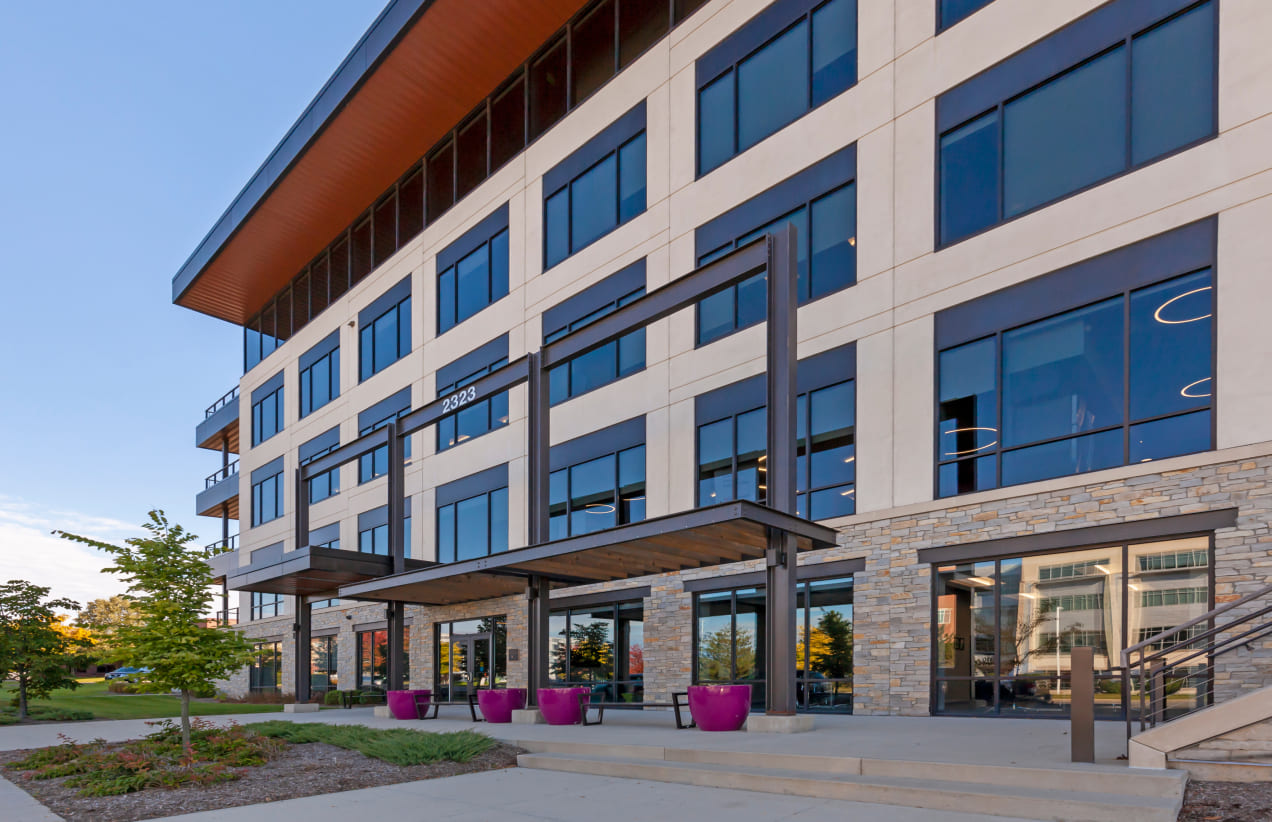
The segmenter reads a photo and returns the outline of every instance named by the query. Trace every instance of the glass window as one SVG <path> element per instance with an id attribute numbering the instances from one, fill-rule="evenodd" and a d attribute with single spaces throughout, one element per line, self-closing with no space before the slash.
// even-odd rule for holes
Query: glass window
<path id="1" fill-rule="evenodd" d="M 339 480 L 340 470 L 339 466 L 309 480 L 309 503 L 313 504 L 335 495 L 339 493 Z M 303 466 L 331 453 L 339 447 L 338 442 L 301 460 L 299 464 Z"/>
<path id="2" fill-rule="evenodd" d="M 993 0 L 939 0 L 939 17 L 938 28 L 942 30 L 948 28 L 988 4 Z"/>
<path id="3" fill-rule="evenodd" d="M 306 416 L 339 396 L 339 347 L 329 353 L 299 372 L 300 392 L 300 417 Z"/>
<path id="4" fill-rule="evenodd" d="M 1122 649 L 1171 626 L 1181 624 L 1209 610 L 1209 540 L 1201 538 L 1136 545 L 1110 547 L 936 567 L 934 641 L 936 657 L 934 712 L 962 714 L 1067 715 L 1070 701 L 1070 657 L 1073 647 L 1085 646 L 1093 648 L 1097 682 L 1096 715 L 1114 719 L 1124 716 L 1120 662 Z M 1189 569 L 1143 570 L 1145 558 L 1179 553 L 1201 560 Z M 1186 680 L 1182 696 L 1169 700 L 1172 708 L 1204 699 L 1204 683 Z"/>
<path id="5" fill-rule="evenodd" d="M 436 426 L 437 434 L 437 451 L 443 451 L 508 424 L 509 417 L 508 392 L 504 391 L 494 396 L 465 406 L 456 414 L 439 420 Z M 470 374 L 451 384 L 439 387 L 438 397 L 446 396 L 507 364 L 507 357 L 501 357 L 489 365 Z"/>
<path id="6" fill-rule="evenodd" d="M 646 174 L 646 143 L 643 131 L 563 186 L 545 195 L 545 267 L 550 267 L 600 238 L 645 210 Z"/>
<path id="7" fill-rule="evenodd" d="M 550 403 L 557 404 L 643 370 L 645 365 L 645 329 L 642 328 L 568 361 L 553 369 L 549 376 Z M 642 287 L 626 294 L 580 318 L 554 329 L 545 329 L 544 339 L 546 343 L 554 342 L 614 312 L 620 307 L 644 296 L 646 290 Z"/>
<path id="8" fill-rule="evenodd" d="M 563 36 L 530 65 L 530 135 L 531 139 L 539 136 L 564 115 L 568 108 L 567 84 L 567 49 L 566 40 Z"/>
<path id="9" fill-rule="evenodd" d="M 279 387 L 254 403 L 252 407 L 252 445 L 256 446 L 272 437 L 284 429 L 284 400 L 283 385 Z"/>
<path id="10" fill-rule="evenodd" d="M 939 351 L 938 491 L 944 496 L 1074 474 L 1210 449 L 1211 445 L 1213 314 L 1213 273 L 1205 269 L 959 346 Z"/>
<path id="11" fill-rule="evenodd" d="M 638 601 L 553 611 L 550 617 L 550 631 L 549 673 L 553 682 L 562 685 L 590 687 L 592 702 L 642 702 L 644 693 L 643 672 L 643 603 Z"/>
<path id="12" fill-rule="evenodd" d="M 437 541 L 439 562 L 455 562 L 493 554 L 508 550 L 508 491 L 506 487 L 437 507 Z"/>
<path id="13" fill-rule="evenodd" d="M 385 556 L 389 556 L 388 524 L 384 524 L 361 530 L 358 536 L 358 552 Z"/>
<path id="14" fill-rule="evenodd" d="M 252 527 L 278 519 L 284 515 L 283 504 L 283 476 L 281 471 L 252 484 Z"/>
<path id="15" fill-rule="evenodd" d="M 257 620 L 279 616 L 284 613 L 282 595 L 272 593 L 250 592 L 250 604 L 251 620 Z"/>
<path id="16" fill-rule="evenodd" d="M 519 76 L 503 91 L 498 93 L 491 101 L 490 107 L 491 125 L 491 171 L 496 170 L 513 158 L 525 146 L 525 82 L 523 76 Z"/>
<path id="17" fill-rule="evenodd" d="M 667 13 L 667 3 L 662 0 L 622 0 L 619 4 L 619 60 L 620 68 L 624 68 L 656 42 L 667 32 L 669 25 L 669 17 Z"/>
<path id="18" fill-rule="evenodd" d="M 359 458 L 359 485 L 387 474 L 388 470 L 388 445 L 383 445 L 369 454 L 365 454 Z M 391 414 L 380 420 L 360 428 L 359 436 L 366 435 L 386 426 L 391 421 L 398 420 L 410 413 L 409 407 Z M 409 460 L 411 456 L 411 437 L 406 437 L 403 446 L 403 458 Z"/>
<path id="19" fill-rule="evenodd" d="M 573 85 L 571 100 L 574 105 L 585 99 L 615 73 L 616 47 L 615 3 L 611 0 L 604 0 L 573 25 L 571 35 L 571 76 Z"/>
<path id="20" fill-rule="evenodd" d="M 747 52 L 734 65 L 698 88 L 698 174 L 704 174 L 804 115 L 809 110 L 840 94 L 856 82 L 857 0 L 829 0 L 791 23 L 784 31 Z M 717 48 L 739 49 L 735 38 L 750 39 L 760 30 L 746 26 Z"/>
<path id="21" fill-rule="evenodd" d="M 1215 48 L 1215 3 L 1206 2 L 1147 31 L 1107 44 L 1100 53 L 1013 97 L 987 103 L 991 110 L 940 134 L 940 238 L 945 245 L 1157 159 L 1216 133 L 1215 82 L 1217 59 Z M 1042 41 L 1036 48 L 1053 49 L 1052 42 Z"/>
<path id="22" fill-rule="evenodd" d="M 338 641 L 336 636 L 327 636 L 311 638 L 310 659 L 311 688 L 314 693 L 324 693 L 338 688 Z M 312 603 L 317 608 L 321 603 Z"/>
<path id="23" fill-rule="evenodd" d="M 269 691 L 280 692 L 282 684 L 282 667 L 281 663 L 282 651 L 281 642 L 263 642 L 253 644 L 255 654 L 249 667 L 249 690 L 256 692 Z"/>
<path id="24" fill-rule="evenodd" d="M 703 265 L 731 250 L 741 247 L 761 236 L 791 225 L 795 226 L 797 233 L 797 293 L 800 305 L 855 284 L 856 205 L 855 184 L 849 183 L 817 196 L 791 211 L 765 224 L 741 234 L 726 245 L 701 256 L 698 262 Z M 697 345 L 704 345 L 764 320 L 767 312 L 767 277 L 761 274 L 700 301 L 697 308 Z"/>
<path id="25" fill-rule="evenodd" d="M 504 229 L 478 248 L 439 273 L 438 332 L 443 333 L 508 294 L 508 275 L 509 257 L 508 230 Z"/>
<path id="26" fill-rule="evenodd" d="M 434 698 L 442 702 L 465 702 L 473 689 L 507 688 L 507 632 L 505 615 L 498 615 L 462 621 L 437 623 L 435 630 L 435 664 Z"/>
<path id="27" fill-rule="evenodd" d="M 378 373 L 411 351 L 410 312 L 411 297 L 407 297 L 361 328 L 360 335 L 361 360 L 360 365 L 360 381 Z"/>
<path id="28" fill-rule="evenodd" d="M 554 471 L 550 476 L 549 502 L 550 538 L 556 539 L 593 532 L 645 519 L 645 447 L 641 445 Z"/>

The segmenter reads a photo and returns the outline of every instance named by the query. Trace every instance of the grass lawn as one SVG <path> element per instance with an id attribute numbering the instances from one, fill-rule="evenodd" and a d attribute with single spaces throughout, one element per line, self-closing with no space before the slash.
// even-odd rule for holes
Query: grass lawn
<path id="1" fill-rule="evenodd" d="M 80 686 L 74 690 L 57 690 L 46 700 L 33 700 L 31 705 L 75 711 L 89 711 L 98 720 L 175 718 L 180 716 L 180 699 L 177 695 L 151 694 L 133 695 L 108 693 L 105 681 L 98 678 L 81 680 Z M 206 716 L 247 713 L 281 712 L 283 706 L 275 704 L 244 704 L 191 701 L 191 716 Z M 6 705 L 16 687 L 11 683 L 5 683 L 3 688 Z"/>

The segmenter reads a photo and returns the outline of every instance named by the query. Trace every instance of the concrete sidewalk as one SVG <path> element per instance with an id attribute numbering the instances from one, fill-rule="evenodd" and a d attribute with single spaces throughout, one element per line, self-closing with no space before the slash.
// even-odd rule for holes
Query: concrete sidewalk
<path id="1" fill-rule="evenodd" d="M 518 769 L 511 769 L 346 792 L 166 818 L 183 822 L 276 822 L 280 819 L 302 819 L 306 822 L 345 822 L 372 819 L 381 820 L 460 819 L 470 822 L 545 822 L 593 822 L 597 819 L 628 819 L 763 822 L 778 820 L 842 820 L 846 822 L 974 822 L 986 818 L 979 815 L 708 788 Z M 1025 822 L 996 816 L 994 822 Z"/>

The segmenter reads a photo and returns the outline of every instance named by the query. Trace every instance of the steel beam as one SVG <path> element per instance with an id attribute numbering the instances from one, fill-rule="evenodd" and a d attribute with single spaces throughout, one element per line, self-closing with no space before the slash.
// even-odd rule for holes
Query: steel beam
<path id="1" fill-rule="evenodd" d="M 405 545 L 404 510 L 404 443 L 396 422 L 392 421 L 385 426 L 388 433 L 388 464 L 387 487 L 388 546 L 394 574 L 406 571 L 405 561 L 409 547 Z"/>
<path id="2" fill-rule="evenodd" d="M 295 662 L 295 698 L 297 703 L 307 703 L 311 696 L 311 650 L 312 608 L 303 596 L 293 596 L 296 618 L 294 626 L 295 648 L 294 656 Z"/>
<path id="3" fill-rule="evenodd" d="M 386 611 L 388 642 L 389 647 L 386 654 L 388 666 L 388 690 L 404 690 L 407 674 L 405 668 L 404 637 L 405 631 L 404 614 L 405 610 L 403 602 L 388 602 Z"/>
<path id="4" fill-rule="evenodd" d="M 761 475 L 768 506 L 784 513 L 795 513 L 796 494 L 797 242 L 795 226 L 789 225 L 768 237 L 767 328 L 767 459 Z M 794 715 L 797 706 L 796 683 L 796 539 L 790 532 L 769 528 L 766 566 L 766 712 L 771 715 Z"/>
<path id="5" fill-rule="evenodd" d="M 305 477 L 304 467 L 295 469 L 295 481 L 294 518 L 295 534 L 294 549 L 299 549 L 309 545 L 309 482 Z"/>
<path id="6" fill-rule="evenodd" d="M 550 403 L 548 374 L 543 365 L 541 351 L 528 354 L 528 417 L 527 421 L 528 505 L 528 541 L 530 545 L 540 545 L 549 542 L 550 430 Z"/>
<path id="7" fill-rule="evenodd" d="M 548 580 L 539 576 L 532 576 L 527 586 L 528 630 L 527 669 L 527 691 L 528 705 L 537 707 L 537 692 L 539 688 L 546 688 L 549 684 L 549 644 L 550 584 Z"/>

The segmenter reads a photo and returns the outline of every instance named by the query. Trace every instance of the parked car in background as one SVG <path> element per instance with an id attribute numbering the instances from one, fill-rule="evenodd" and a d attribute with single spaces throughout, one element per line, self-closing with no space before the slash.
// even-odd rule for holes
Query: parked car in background
<path id="1" fill-rule="evenodd" d="M 139 676 L 150 673 L 152 669 L 148 667 L 123 667 L 104 675 L 106 680 L 121 679 L 133 679 Z"/>

